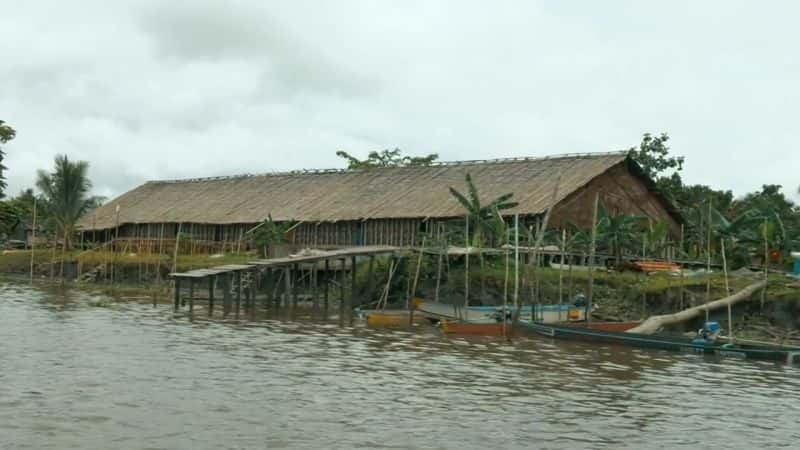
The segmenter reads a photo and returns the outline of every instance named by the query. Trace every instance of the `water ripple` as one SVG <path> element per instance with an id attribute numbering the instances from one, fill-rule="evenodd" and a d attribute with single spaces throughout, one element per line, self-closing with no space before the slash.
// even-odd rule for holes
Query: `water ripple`
<path id="1" fill-rule="evenodd" d="M 446 338 L 430 327 L 413 331 L 346 327 L 312 321 L 190 319 L 184 314 L 173 315 L 167 308 L 135 303 L 114 303 L 108 308 L 89 307 L 99 296 L 79 291 L 54 292 L 5 283 L 0 286 L 0 448 L 318 448 L 554 448 L 654 448 L 697 447 L 760 448 L 793 446 L 800 436 L 796 423 L 800 406 L 800 369 L 769 363 L 733 361 L 599 345 L 594 346 L 541 339 L 520 339 L 512 343 L 486 338 Z"/>

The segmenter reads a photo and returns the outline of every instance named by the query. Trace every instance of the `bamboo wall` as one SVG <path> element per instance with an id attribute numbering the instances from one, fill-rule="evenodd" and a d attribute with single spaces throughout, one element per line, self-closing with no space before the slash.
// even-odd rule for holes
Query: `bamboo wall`
<path id="1" fill-rule="evenodd" d="M 83 232 L 82 238 L 85 243 L 105 244 L 114 241 L 115 249 L 134 252 L 158 252 L 159 243 L 173 249 L 175 240 L 179 228 L 181 237 L 180 253 L 237 252 L 255 249 L 251 234 L 247 233 L 258 224 L 237 224 L 225 225 L 164 223 L 162 224 L 126 224 L 116 229 Z M 418 219 L 407 219 L 389 220 L 379 219 L 377 220 L 310 223 L 300 223 L 287 234 L 287 241 L 295 247 L 316 247 L 323 248 L 371 245 L 411 246 L 419 244 L 420 234 L 428 231 L 437 222 Z"/>
<path id="2" fill-rule="evenodd" d="M 296 228 L 292 241 L 296 244 L 309 247 L 376 245 L 407 246 L 418 245 L 421 233 L 427 231 L 428 223 L 418 219 L 408 219 L 386 220 L 378 219 L 376 220 L 336 222 L 308 223 L 301 224 Z"/>

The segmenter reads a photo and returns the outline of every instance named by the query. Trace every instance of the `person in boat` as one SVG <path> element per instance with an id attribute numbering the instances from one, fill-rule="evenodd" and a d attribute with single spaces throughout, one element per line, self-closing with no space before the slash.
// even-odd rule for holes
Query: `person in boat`
<path id="1" fill-rule="evenodd" d="M 715 343 L 722 330 L 718 322 L 710 321 L 706 321 L 702 329 L 698 330 L 697 335 L 692 341 L 693 344 L 702 344 L 702 345 Z"/>

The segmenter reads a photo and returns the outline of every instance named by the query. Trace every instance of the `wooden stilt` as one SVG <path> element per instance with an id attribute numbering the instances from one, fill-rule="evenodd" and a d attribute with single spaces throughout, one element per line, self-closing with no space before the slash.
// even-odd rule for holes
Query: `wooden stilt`
<path id="1" fill-rule="evenodd" d="M 243 288 L 242 287 L 242 275 L 241 271 L 235 271 L 236 292 L 235 315 L 238 320 L 240 312 L 241 307 L 242 293 Z"/>
<path id="2" fill-rule="evenodd" d="M 268 308 L 276 308 L 274 290 L 275 286 L 273 274 L 273 270 L 270 268 L 266 269 L 264 274 L 265 278 L 266 300 L 265 300 Z"/>
<path id="3" fill-rule="evenodd" d="M 345 287 L 346 273 L 344 269 L 345 267 L 345 259 L 340 259 L 340 270 L 341 274 L 339 286 L 340 293 L 339 310 L 339 321 L 340 327 L 344 325 L 345 297 Z"/>
<path id="4" fill-rule="evenodd" d="M 324 265 L 325 269 L 324 277 L 323 298 L 323 313 L 326 318 L 328 313 L 329 305 L 329 292 L 331 276 L 330 273 L 330 267 L 329 260 L 325 259 Z"/>
<path id="5" fill-rule="evenodd" d="M 247 311 L 251 314 L 255 311 L 255 301 L 253 293 L 254 279 L 247 276 L 247 272 L 245 274 L 246 287 L 244 289 L 245 303 L 245 307 Z M 249 282 L 247 281 L 249 278 Z"/>
<path id="6" fill-rule="evenodd" d="M 352 310 L 358 303 L 358 298 L 357 285 L 356 260 L 357 262 L 356 256 L 351 256 L 351 291 L 349 308 L 348 309 L 352 317 Z"/>
<path id="7" fill-rule="evenodd" d="M 174 294 L 174 310 L 177 312 L 179 309 L 180 303 L 180 285 L 181 279 L 179 278 L 175 278 L 174 281 L 175 285 Z"/>
<path id="8" fill-rule="evenodd" d="M 292 290 L 291 270 L 289 266 L 285 266 L 283 274 L 284 278 L 284 286 L 282 296 L 282 305 L 285 310 L 289 311 L 290 301 L 290 297 Z"/>
<path id="9" fill-rule="evenodd" d="M 190 313 L 193 313 L 194 307 L 194 279 L 189 279 L 189 309 Z"/>
<path id="10" fill-rule="evenodd" d="M 294 316 L 298 307 L 299 299 L 298 294 L 298 290 L 296 285 L 299 272 L 299 264 L 294 264 L 291 271 L 293 279 L 291 283 L 292 289 L 292 312 Z"/>
<path id="11" fill-rule="evenodd" d="M 208 277 L 209 290 L 209 294 L 208 299 L 209 297 L 208 315 L 209 317 L 213 316 L 214 304 L 214 290 L 215 276 L 212 275 Z"/>
<path id="12" fill-rule="evenodd" d="M 313 262 L 310 277 L 312 296 L 312 303 L 313 313 L 316 318 L 319 311 L 319 300 L 318 277 L 318 262 Z"/>
<path id="13" fill-rule="evenodd" d="M 231 298 L 232 278 L 230 272 L 223 274 L 223 317 L 226 317 L 230 311 L 231 303 L 232 299 Z"/>
<path id="14" fill-rule="evenodd" d="M 370 254 L 369 258 L 368 273 L 367 277 L 368 277 L 367 287 L 366 302 L 371 302 L 374 298 L 375 281 L 374 278 L 374 270 L 375 256 Z"/>

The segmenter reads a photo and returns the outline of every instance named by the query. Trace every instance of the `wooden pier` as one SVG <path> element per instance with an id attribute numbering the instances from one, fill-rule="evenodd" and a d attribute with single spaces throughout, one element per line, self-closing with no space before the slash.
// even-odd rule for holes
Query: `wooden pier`
<path id="1" fill-rule="evenodd" d="M 377 255 L 399 253 L 403 248 L 390 246 L 362 246 L 326 251 L 310 251 L 306 253 L 271 259 L 258 259 L 245 264 L 225 265 L 170 274 L 175 283 L 174 294 L 174 308 L 177 312 L 186 303 L 183 297 L 187 288 L 189 312 L 194 312 L 195 288 L 208 289 L 208 315 L 213 316 L 215 305 L 215 294 L 218 289 L 222 290 L 223 315 L 227 316 L 232 310 L 238 318 L 242 307 L 251 312 L 256 310 L 257 297 L 261 295 L 264 308 L 280 307 L 283 299 L 283 306 L 294 313 L 298 304 L 298 282 L 303 279 L 303 273 L 308 273 L 307 283 L 312 293 L 314 311 L 318 311 L 321 293 L 323 310 L 327 316 L 332 287 L 338 288 L 340 323 L 347 312 L 360 303 L 356 280 L 357 258 L 369 257 L 368 287 L 361 294 L 368 299 L 373 298 L 375 285 L 373 279 L 374 259 Z M 345 288 L 349 280 L 351 297 L 345 299 Z M 323 280 L 319 280 L 320 271 L 323 275 Z"/>

